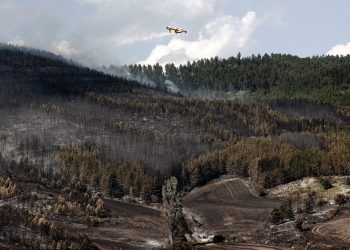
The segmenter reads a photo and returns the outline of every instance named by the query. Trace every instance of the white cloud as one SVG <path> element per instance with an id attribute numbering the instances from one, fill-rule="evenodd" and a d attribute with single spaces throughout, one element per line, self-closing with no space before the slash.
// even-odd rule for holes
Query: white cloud
<path id="1" fill-rule="evenodd" d="M 168 62 L 179 64 L 203 58 L 207 58 L 217 56 L 227 56 L 240 51 L 245 48 L 256 26 L 257 22 L 256 13 L 251 11 L 241 18 L 235 17 L 228 15 L 217 18 L 205 26 L 202 32 L 199 33 L 197 40 L 191 41 L 184 40 L 184 35 L 174 38 L 166 45 L 160 44 L 155 46 L 148 58 L 138 63 L 143 64 L 153 64 L 157 63 L 164 64 Z"/>
<path id="2" fill-rule="evenodd" d="M 15 38 L 8 41 L 7 40 L 7 44 L 18 46 L 23 46 L 25 45 L 25 41 L 23 39 L 22 40 L 20 36 L 16 36 Z"/>
<path id="3" fill-rule="evenodd" d="M 173 11 L 175 10 L 181 12 L 186 14 L 184 15 L 196 16 L 202 14 L 209 14 L 213 13 L 216 5 L 215 1 L 211 0 L 188 0 L 184 1 L 172 0 L 166 0 L 168 1 L 163 1 L 161 10 L 164 11 L 169 11 L 169 10 Z M 156 9 L 160 1 L 153 1 L 155 0 L 152 1 Z"/>
<path id="4" fill-rule="evenodd" d="M 128 1 L 120 0 L 74 0 L 83 5 L 92 5 L 90 9 L 91 13 L 74 37 L 67 37 L 66 40 L 70 40 L 73 47 L 82 52 L 77 58 L 79 62 L 83 62 L 82 57 L 94 51 L 98 51 L 98 57 L 104 64 L 119 63 L 134 63 L 142 58 L 145 58 L 154 45 L 168 41 L 172 38 L 165 30 L 165 26 L 177 26 L 185 28 L 192 32 L 187 36 L 194 40 L 197 32 L 204 24 L 213 19 L 220 13 L 219 9 L 221 8 L 222 0 L 188 0 L 184 1 L 172 0 L 132 0 Z M 131 57 L 127 55 L 127 51 L 131 49 L 130 53 Z M 90 44 L 90 48 L 83 44 Z M 91 44 L 96 46 L 91 49 Z M 124 50 L 124 46 L 129 46 L 125 49 Z"/>
<path id="5" fill-rule="evenodd" d="M 112 0 L 76 0 L 78 3 L 83 4 L 90 4 L 97 5 L 108 4 L 114 1 Z"/>
<path id="6" fill-rule="evenodd" d="M 81 4 L 85 4 L 96 5 L 103 8 L 106 6 L 116 6 L 120 8 L 127 7 L 132 7 L 151 10 L 152 11 L 160 13 L 178 12 L 185 13 L 191 15 L 196 15 L 204 13 L 210 13 L 214 12 L 215 7 L 216 3 L 214 0 L 187 0 L 183 1 L 175 0 L 165 0 L 161 1 L 157 0 L 131 0 L 127 1 L 123 0 L 74 0 Z M 215 1 L 219 2 L 218 0 Z"/>
<path id="7" fill-rule="evenodd" d="M 52 46 L 54 52 L 63 56 L 70 58 L 74 57 L 78 55 L 78 51 L 71 46 L 71 42 L 70 41 L 62 40 L 58 42 L 54 42 Z"/>
<path id="8" fill-rule="evenodd" d="M 326 53 L 328 55 L 335 55 L 333 56 L 337 55 L 342 56 L 350 55 L 350 42 L 346 43 L 348 44 L 339 44 L 335 46 Z"/>
<path id="9" fill-rule="evenodd" d="M 173 59 L 177 62 L 182 62 L 189 59 L 207 56 L 230 56 L 242 49 L 243 54 L 252 44 L 251 33 L 263 18 L 264 12 L 260 14 L 257 23 L 255 13 L 251 12 L 242 18 L 234 17 L 231 4 L 223 0 L 114 0 L 70 0 L 59 6 L 50 1 L 38 0 L 43 3 L 32 6 L 31 1 L 24 1 L 2 0 L 0 4 L 0 21 L 4 24 L 0 32 L 0 41 L 5 41 L 20 35 L 20 40 L 25 40 L 25 45 L 52 51 L 71 58 L 82 64 L 94 67 L 94 66 L 114 64 L 128 64 L 147 59 L 166 61 Z M 175 35 L 166 33 L 165 27 L 169 25 L 189 30 L 187 34 Z M 162 50 L 164 55 L 160 57 L 155 53 L 150 55 L 152 49 Z M 264 20 L 265 24 L 271 20 Z"/>

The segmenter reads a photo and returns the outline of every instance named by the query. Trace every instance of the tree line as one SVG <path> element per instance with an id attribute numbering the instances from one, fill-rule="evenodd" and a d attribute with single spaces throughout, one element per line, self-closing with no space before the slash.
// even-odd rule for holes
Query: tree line
<path id="1" fill-rule="evenodd" d="M 139 161 L 122 162 L 113 164 L 104 164 L 98 156 L 98 148 L 91 146 L 80 147 L 77 145 L 72 145 L 61 149 L 57 154 L 56 157 L 57 166 L 62 170 L 62 174 L 66 177 L 69 182 L 75 181 L 102 191 L 106 196 L 113 197 L 122 197 L 126 195 L 133 197 L 139 197 L 148 202 L 159 202 L 161 195 L 161 180 L 156 176 L 149 174 Z"/>
<path id="2" fill-rule="evenodd" d="M 277 185 L 303 178 L 309 176 L 346 175 L 350 174 L 350 137 L 348 133 L 343 132 L 341 133 L 331 133 L 324 136 L 325 144 L 325 148 L 315 148 L 299 149 L 289 144 L 276 142 L 270 137 L 242 138 L 236 141 L 230 143 L 228 147 L 222 150 L 218 150 L 198 157 L 185 162 L 183 168 L 183 181 L 188 190 L 205 184 L 211 180 L 225 174 L 229 174 L 241 177 L 250 177 L 258 191 L 263 193 L 266 188 L 271 188 Z"/>
<path id="3" fill-rule="evenodd" d="M 177 66 L 171 63 L 164 66 L 158 64 L 152 65 L 132 65 L 120 67 L 112 65 L 105 72 L 113 72 L 118 75 L 122 71 L 126 71 L 131 75 L 135 77 L 143 77 L 151 80 L 157 83 L 157 87 L 161 88 L 165 88 L 164 80 L 169 80 L 173 82 L 184 92 L 189 92 L 200 89 L 227 91 L 247 90 L 256 93 L 258 97 L 264 97 L 268 99 L 283 99 L 287 97 L 291 99 L 296 98 L 337 105 L 350 105 L 350 56 L 338 57 L 340 56 L 316 56 L 303 58 L 287 54 L 275 54 L 253 55 L 249 57 L 243 57 L 239 54 L 228 58 L 220 58 L 216 57 L 208 59 L 204 59 Z"/>

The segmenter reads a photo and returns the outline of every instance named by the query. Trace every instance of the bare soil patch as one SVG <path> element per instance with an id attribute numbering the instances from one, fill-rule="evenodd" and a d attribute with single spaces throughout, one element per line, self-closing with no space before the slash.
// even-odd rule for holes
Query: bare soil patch
<path id="1" fill-rule="evenodd" d="M 164 222 L 158 210 L 135 204 L 112 199 L 105 199 L 105 207 L 113 212 L 117 217 L 117 225 L 109 227 L 89 227 L 83 226 L 83 229 L 78 225 L 74 225 L 88 235 L 91 240 L 101 249 L 150 249 L 161 246 L 168 240 L 167 230 Z"/>
<path id="2" fill-rule="evenodd" d="M 248 185 L 246 181 L 236 178 L 232 179 L 220 180 L 209 184 L 193 191 L 184 197 L 183 202 L 184 207 L 200 215 L 205 220 L 205 228 L 210 232 L 214 234 L 221 234 L 227 236 L 240 233 L 248 234 L 253 233 L 262 228 L 268 217 L 272 208 L 279 205 L 280 201 L 276 199 L 272 199 L 256 196 Z"/>

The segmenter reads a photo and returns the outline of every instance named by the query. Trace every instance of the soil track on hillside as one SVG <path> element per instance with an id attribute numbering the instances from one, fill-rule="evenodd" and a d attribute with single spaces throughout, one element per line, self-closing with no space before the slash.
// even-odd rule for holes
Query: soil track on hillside
<path id="1" fill-rule="evenodd" d="M 309 231 L 305 232 L 304 235 L 307 239 L 317 242 L 333 246 L 338 248 L 335 249 L 342 248 L 349 249 L 350 245 L 350 208 L 346 206 L 340 213 L 337 217 L 330 221 L 323 223 L 318 224 Z"/>
<path id="2" fill-rule="evenodd" d="M 281 202 L 278 200 L 255 196 L 247 183 L 241 179 L 236 178 L 232 179 L 220 180 L 209 184 L 193 191 L 184 197 L 183 202 L 184 207 L 197 214 L 205 220 L 205 227 L 208 232 L 215 234 L 220 234 L 227 236 L 238 233 L 251 234 L 262 228 L 268 217 L 272 208 L 278 205 Z"/>
<path id="3" fill-rule="evenodd" d="M 348 219 L 341 219 L 333 221 L 323 224 L 315 226 L 312 230 L 312 233 L 323 236 L 328 236 L 347 242 L 350 246 L 350 218 L 346 218 Z"/>

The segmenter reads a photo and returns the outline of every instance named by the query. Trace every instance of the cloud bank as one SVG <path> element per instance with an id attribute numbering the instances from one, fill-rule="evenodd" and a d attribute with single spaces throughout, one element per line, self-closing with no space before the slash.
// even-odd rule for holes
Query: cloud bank
<path id="1" fill-rule="evenodd" d="M 349 42 L 345 44 L 339 44 L 335 46 L 326 53 L 327 55 L 331 55 L 336 56 L 336 55 L 343 56 L 350 55 L 350 42 Z"/>
<path id="2" fill-rule="evenodd" d="M 185 35 L 180 35 L 179 38 L 175 37 L 166 45 L 160 44 L 155 46 L 148 58 L 137 63 L 143 64 L 153 64 L 157 63 L 164 64 L 172 61 L 175 64 L 182 64 L 190 61 L 217 56 L 223 56 L 232 55 L 243 49 L 247 44 L 257 24 L 257 19 L 255 11 L 249 11 L 241 18 L 228 15 L 220 17 L 206 24 L 202 31 L 198 34 L 198 38 L 193 41 L 189 41 L 185 40 Z"/>

